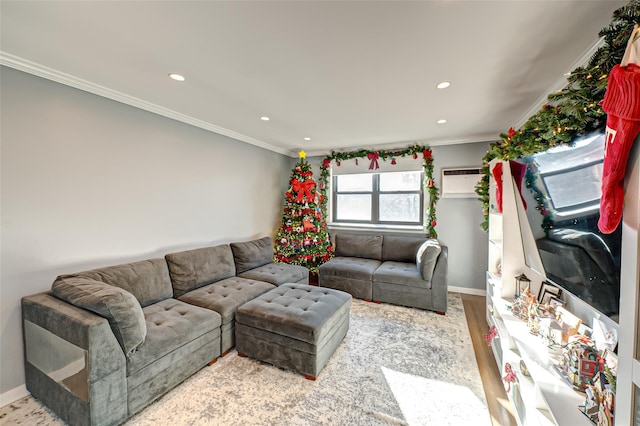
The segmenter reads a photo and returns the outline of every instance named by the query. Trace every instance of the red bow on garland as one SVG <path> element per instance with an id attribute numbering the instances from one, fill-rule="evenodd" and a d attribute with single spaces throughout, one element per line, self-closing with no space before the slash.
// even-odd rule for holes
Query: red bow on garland
<path id="1" fill-rule="evenodd" d="M 379 169 L 378 158 L 379 158 L 379 154 L 378 152 L 374 152 L 372 153 L 368 153 L 367 156 L 368 159 L 371 160 L 370 167 L 369 165 L 369 170 L 375 169 Z"/>
<path id="2" fill-rule="evenodd" d="M 296 202 L 303 202 L 305 195 L 307 198 L 307 200 L 311 200 L 313 197 L 311 190 L 315 187 L 316 183 L 310 179 L 306 181 L 302 182 L 294 178 L 291 183 L 293 191 L 297 192 Z"/>

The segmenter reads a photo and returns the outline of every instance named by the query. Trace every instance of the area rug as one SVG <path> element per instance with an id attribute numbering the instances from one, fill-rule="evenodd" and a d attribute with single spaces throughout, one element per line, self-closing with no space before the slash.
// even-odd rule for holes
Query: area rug
<path id="1" fill-rule="evenodd" d="M 203 369 L 127 422 L 130 426 L 184 425 L 490 425 L 490 419 L 460 296 L 452 293 L 449 297 L 449 310 L 445 316 L 422 310 L 353 300 L 349 332 L 316 381 L 306 380 L 303 376 L 247 358 L 241 358 L 233 351 L 213 365 Z M 0 424 L 58 425 L 64 424 L 53 413 L 32 397 L 27 397 L 0 409 Z"/>

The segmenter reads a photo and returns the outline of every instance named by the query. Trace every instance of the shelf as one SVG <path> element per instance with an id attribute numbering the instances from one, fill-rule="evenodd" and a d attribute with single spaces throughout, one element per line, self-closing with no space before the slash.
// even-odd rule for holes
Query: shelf
<path id="1" fill-rule="evenodd" d="M 512 400 L 522 424 L 563 425 L 591 425 L 590 421 L 578 411 L 578 406 L 584 403 L 584 395 L 574 390 L 565 380 L 556 369 L 556 364 L 560 362 L 560 355 L 549 352 L 548 348 L 539 337 L 530 333 L 526 323 L 513 315 L 507 308 L 511 303 L 499 297 L 494 297 L 490 300 L 494 308 L 494 323 L 498 329 L 503 351 L 502 364 L 509 361 L 518 378 L 522 399 L 527 403 L 522 408 L 525 412 L 521 413 L 516 404 L 518 400 Z M 525 377 L 521 370 L 520 360 L 524 361 L 531 378 Z"/>

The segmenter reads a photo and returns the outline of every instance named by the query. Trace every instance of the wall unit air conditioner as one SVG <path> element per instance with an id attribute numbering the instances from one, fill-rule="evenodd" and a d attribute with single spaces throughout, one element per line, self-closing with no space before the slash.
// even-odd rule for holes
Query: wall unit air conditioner
<path id="1" fill-rule="evenodd" d="M 482 174 L 482 169 L 478 167 L 469 167 L 467 168 L 460 168 L 442 169 L 441 197 L 446 198 L 476 198 L 475 187 L 480 181 Z"/>

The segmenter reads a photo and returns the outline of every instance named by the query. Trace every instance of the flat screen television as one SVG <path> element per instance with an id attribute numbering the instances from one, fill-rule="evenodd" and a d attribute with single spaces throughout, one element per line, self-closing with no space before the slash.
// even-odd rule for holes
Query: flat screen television
<path id="1" fill-rule="evenodd" d="M 598 230 L 599 208 L 604 151 L 605 134 L 604 129 L 578 138 L 570 144 L 552 148 L 544 152 L 521 158 L 517 161 L 528 165 L 521 192 L 528 206 L 526 214 L 544 271 L 537 271 L 549 281 L 572 294 L 616 322 L 619 314 L 620 286 L 621 225 L 611 234 L 603 234 Z M 527 264 L 531 268 L 536 270 L 535 265 Z"/>

